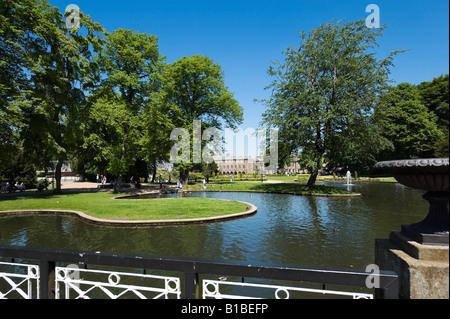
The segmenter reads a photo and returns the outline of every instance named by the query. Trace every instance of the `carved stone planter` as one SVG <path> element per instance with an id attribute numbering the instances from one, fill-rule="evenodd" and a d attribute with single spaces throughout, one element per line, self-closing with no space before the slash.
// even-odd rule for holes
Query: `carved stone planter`
<path id="1" fill-rule="evenodd" d="M 393 170 L 394 177 L 399 183 L 412 188 L 429 191 L 422 197 L 430 203 L 430 209 L 426 218 L 421 222 L 410 225 L 403 225 L 401 231 L 421 244 L 428 245 L 449 245 L 449 213 L 448 209 L 449 197 L 449 158 L 436 158 L 432 159 L 398 160 L 376 163 L 375 168 L 388 168 Z"/>

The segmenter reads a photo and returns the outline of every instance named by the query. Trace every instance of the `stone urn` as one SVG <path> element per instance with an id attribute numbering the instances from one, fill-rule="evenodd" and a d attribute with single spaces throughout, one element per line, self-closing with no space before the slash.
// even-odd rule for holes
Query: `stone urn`
<path id="1" fill-rule="evenodd" d="M 449 197 L 449 158 L 432 158 L 428 159 L 397 160 L 381 162 L 376 164 L 375 167 L 389 169 L 393 170 L 393 176 L 399 183 L 412 188 L 427 191 L 422 197 L 429 202 L 430 206 L 429 212 L 425 219 L 420 222 L 410 225 L 402 225 L 402 232 L 415 240 L 421 244 L 428 245 L 449 245 L 449 213 L 448 209 Z"/>

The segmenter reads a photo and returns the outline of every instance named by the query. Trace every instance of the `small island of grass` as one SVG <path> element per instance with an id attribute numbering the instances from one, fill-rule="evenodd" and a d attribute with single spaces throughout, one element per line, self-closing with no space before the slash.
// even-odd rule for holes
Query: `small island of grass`
<path id="1" fill-rule="evenodd" d="M 94 223 L 115 226 L 143 226 L 210 222 L 247 216 L 256 213 L 256 207 L 251 204 L 242 202 L 198 197 L 158 198 L 138 200 L 121 196 L 121 200 L 114 200 L 119 195 L 109 192 L 91 192 L 87 193 L 63 193 L 59 194 L 43 193 L 27 194 L 0 198 L 0 216 L 4 216 L 28 214 L 44 214 L 75 215 Z M 184 191 L 229 191 L 271 193 L 319 196 L 359 196 L 360 194 L 349 192 L 345 188 L 320 185 L 310 188 L 303 184 L 297 183 L 228 182 L 216 182 L 207 185 L 206 190 L 203 189 L 202 184 L 193 184 L 185 186 Z"/>
<path id="2" fill-rule="evenodd" d="M 242 202 L 203 198 L 169 198 L 138 200 L 129 199 L 113 200 L 113 193 L 99 192 L 93 193 L 71 193 L 55 195 L 51 194 L 41 194 L 22 196 L 5 197 L 0 199 L 0 216 L 21 214 L 34 212 L 40 214 L 46 213 L 55 214 L 59 212 L 64 215 L 75 214 L 91 221 L 112 225 L 120 224 L 131 225 L 140 223 L 144 225 L 160 225 L 166 222 L 170 224 L 221 220 L 225 218 L 242 217 L 256 212 L 256 207 L 250 204 Z"/>

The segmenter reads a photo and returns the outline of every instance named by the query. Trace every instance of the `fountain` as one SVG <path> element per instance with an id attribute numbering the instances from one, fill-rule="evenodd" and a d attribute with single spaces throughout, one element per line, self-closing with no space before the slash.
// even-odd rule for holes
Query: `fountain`
<path id="1" fill-rule="evenodd" d="M 422 197 L 430 203 L 428 214 L 425 219 L 420 222 L 402 226 L 401 232 L 392 232 L 389 239 L 376 239 L 375 263 L 383 269 L 396 271 L 401 278 L 400 293 L 403 298 L 419 299 L 430 298 L 449 299 L 449 213 L 448 209 L 449 197 L 449 158 L 437 158 L 435 159 L 423 159 L 391 161 L 376 163 L 375 168 L 392 168 L 394 177 L 400 184 L 419 190 L 428 191 Z"/>
<path id="2" fill-rule="evenodd" d="M 348 170 L 346 174 L 347 187 L 348 186 L 352 185 L 351 184 L 352 179 L 351 172 Z"/>

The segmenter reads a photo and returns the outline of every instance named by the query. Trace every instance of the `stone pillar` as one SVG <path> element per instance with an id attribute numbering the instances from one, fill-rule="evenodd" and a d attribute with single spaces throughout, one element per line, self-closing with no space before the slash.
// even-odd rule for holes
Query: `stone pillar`
<path id="1" fill-rule="evenodd" d="M 400 298 L 407 299 L 449 299 L 449 245 L 429 245 L 421 244 L 414 240 L 405 232 L 392 232 L 389 239 L 377 239 L 375 243 L 375 262 L 381 269 L 394 271 L 399 275 L 400 283 Z"/>

